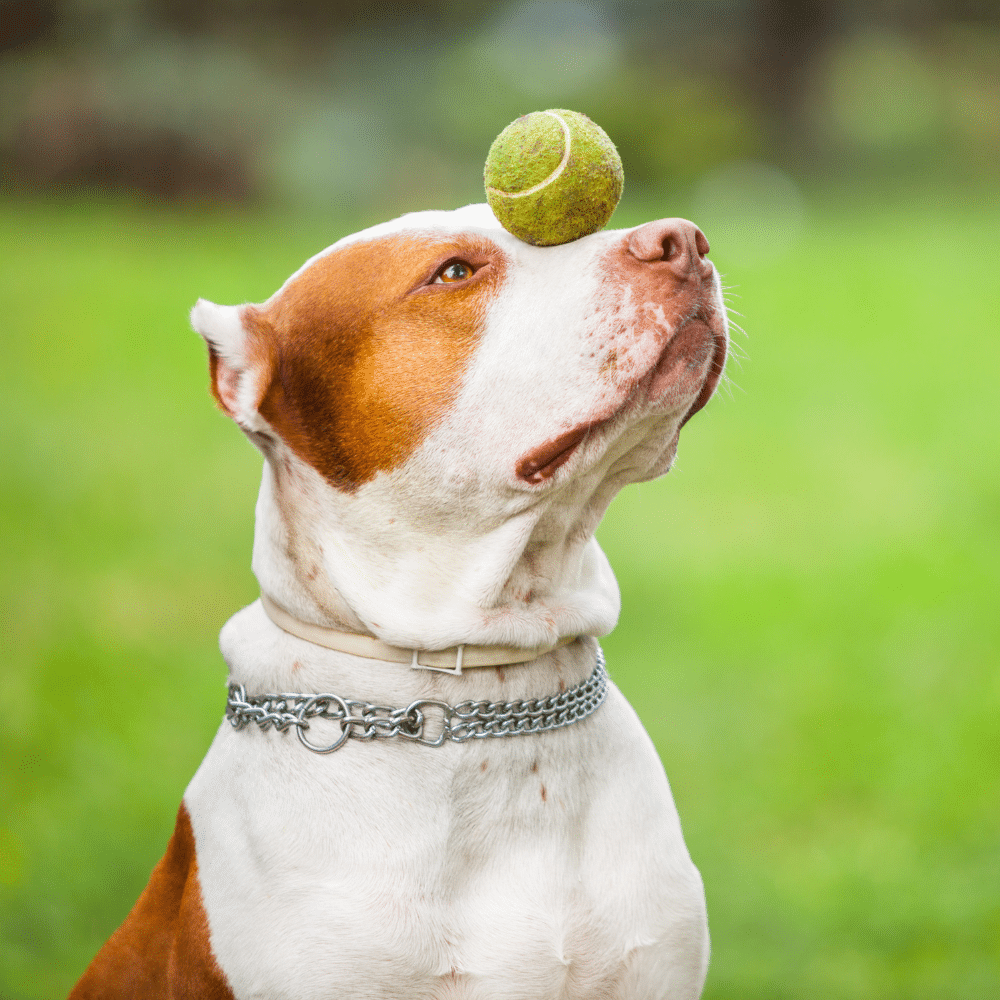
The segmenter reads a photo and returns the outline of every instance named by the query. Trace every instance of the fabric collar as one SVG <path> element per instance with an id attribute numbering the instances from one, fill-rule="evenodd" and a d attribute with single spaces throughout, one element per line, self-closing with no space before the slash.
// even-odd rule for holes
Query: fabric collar
<path id="1" fill-rule="evenodd" d="M 326 648 L 362 657 L 409 665 L 415 669 L 424 669 L 459 675 L 467 668 L 513 665 L 528 662 L 576 640 L 579 636 L 566 636 L 554 643 L 528 648 L 509 646 L 485 646 L 465 644 L 441 650 L 419 650 L 390 645 L 373 637 L 341 631 L 300 620 L 263 592 L 259 595 L 261 605 L 272 622 L 287 633 Z"/>

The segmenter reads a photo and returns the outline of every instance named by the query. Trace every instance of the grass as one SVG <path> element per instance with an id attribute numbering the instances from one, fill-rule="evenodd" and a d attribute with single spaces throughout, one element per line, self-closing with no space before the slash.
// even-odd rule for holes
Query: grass
<path id="1" fill-rule="evenodd" d="M 750 336 L 736 341 L 747 359 L 729 369 L 735 384 L 685 429 L 677 469 L 662 482 L 629 488 L 614 504 L 599 534 L 623 585 L 623 621 L 605 645 L 612 672 L 651 730 L 672 781 L 690 849 L 706 880 L 714 947 L 707 998 L 961 998 L 991 994 L 1000 973 L 1000 686 L 997 596 L 1000 592 L 1000 419 L 997 409 L 1000 297 L 993 252 L 1000 214 L 968 197 L 927 192 L 902 204 L 815 198 L 804 235 L 784 257 L 742 266 L 716 247 Z M 261 299 L 310 254 L 357 223 L 156 210 L 123 204 L 25 202 L 0 204 L 9 255 L 0 280 L 4 366 L 0 370 L 4 637 L 0 794 L 0 996 L 22 1000 L 63 995 L 136 898 L 170 834 L 177 803 L 219 724 L 225 676 L 215 636 L 225 618 L 257 594 L 248 566 L 259 457 L 209 402 L 202 345 L 186 328 L 185 313 L 199 294 L 224 302 Z M 663 213 L 635 205 L 622 226 Z"/>

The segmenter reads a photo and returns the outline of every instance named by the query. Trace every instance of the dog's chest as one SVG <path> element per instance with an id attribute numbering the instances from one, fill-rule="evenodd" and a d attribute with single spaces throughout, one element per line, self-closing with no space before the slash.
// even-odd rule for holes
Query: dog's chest
<path id="1" fill-rule="evenodd" d="M 698 980 L 705 935 L 700 881 L 687 855 L 662 770 L 646 740 L 624 752 L 606 744 L 597 758 L 595 728 L 546 734 L 543 741 L 517 739 L 442 748 L 349 745 L 354 759 L 312 758 L 272 733 L 270 739 L 223 731 L 185 796 L 196 832 L 199 869 L 214 951 L 237 996 L 316 998 L 348 993 L 359 998 L 663 996 L 657 970 L 685 971 L 693 937 L 703 939 L 687 978 Z M 599 724 L 604 729 L 619 706 L 617 696 Z"/>

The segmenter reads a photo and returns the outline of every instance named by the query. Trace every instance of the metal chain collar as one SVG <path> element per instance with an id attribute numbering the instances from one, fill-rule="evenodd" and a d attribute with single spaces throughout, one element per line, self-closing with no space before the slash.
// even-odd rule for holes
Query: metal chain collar
<path id="1" fill-rule="evenodd" d="M 349 737 L 361 740 L 401 737 L 429 746 L 441 746 L 447 740 L 460 743 L 467 740 L 511 736 L 548 731 L 568 726 L 593 714 L 606 698 L 608 680 L 602 651 L 598 648 L 595 669 L 588 679 L 561 693 L 543 698 L 505 702 L 466 701 L 454 706 L 441 701 L 424 699 L 415 701 L 404 708 L 392 708 L 327 693 L 310 695 L 289 693 L 248 696 L 243 685 L 230 684 L 225 716 L 238 731 L 255 722 L 265 732 L 272 726 L 281 733 L 294 726 L 300 741 L 308 749 L 317 753 L 329 753 L 341 747 Z M 319 717 L 339 721 L 342 728 L 340 736 L 328 746 L 316 746 L 305 737 L 309 719 Z M 436 733 L 428 735 L 428 709 L 441 713 Z"/>

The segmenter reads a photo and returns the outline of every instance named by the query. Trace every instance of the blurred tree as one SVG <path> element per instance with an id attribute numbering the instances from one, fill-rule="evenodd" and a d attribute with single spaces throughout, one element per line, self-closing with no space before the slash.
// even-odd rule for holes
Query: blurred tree
<path id="1" fill-rule="evenodd" d="M 58 0 L 0 0 L 0 53 L 15 51 L 48 41 L 54 36 L 58 24 L 60 4 Z"/>
<path id="2" fill-rule="evenodd" d="M 750 63 L 747 82 L 758 95 L 762 115 L 782 153 L 801 154 L 803 141 L 808 132 L 804 121 L 808 96 L 808 77 L 818 53 L 825 47 L 832 31 L 839 22 L 844 4 L 835 0 L 758 0 L 755 7 L 749 44 Z"/>
<path id="3" fill-rule="evenodd" d="M 329 41 L 330 37 L 361 28 L 368 30 L 381 26 L 420 19 L 440 31 L 451 33 L 468 30 L 469 26 L 490 16 L 490 5 L 472 6 L 448 0 L 420 0 L 391 4 L 366 3 L 359 0 L 206 0 L 148 0 L 147 11 L 156 21 L 175 30 L 190 34 L 214 31 L 229 31 L 235 25 L 244 24 L 257 31 L 277 26 L 286 32 L 295 34 L 304 41 Z"/>
<path id="4" fill-rule="evenodd" d="M 453 201 L 478 195 L 478 169 L 490 141 L 511 118 L 536 108 L 570 105 L 593 115 L 618 141 L 633 185 L 682 187 L 725 161 L 755 159 L 797 165 L 801 172 L 871 169 L 873 145 L 883 149 L 882 169 L 922 169 L 974 151 L 978 161 L 995 171 L 996 62 L 989 53 L 1000 22 L 999 0 L 654 0 L 642 2 L 516 0 L 471 6 L 452 0 L 421 0 L 389 5 L 346 0 L 0 0 L 0 173 L 26 186 L 75 185 L 144 192 L 167 199 L 264 197 L 294 203 Z M 907 142 L 880 142 L 907 133 Z"/>

